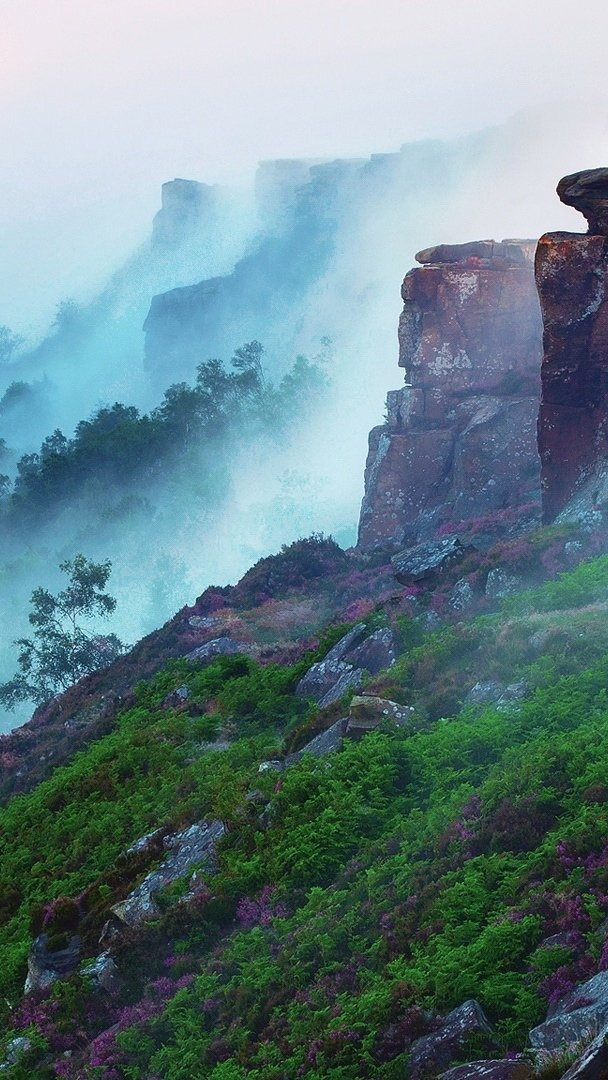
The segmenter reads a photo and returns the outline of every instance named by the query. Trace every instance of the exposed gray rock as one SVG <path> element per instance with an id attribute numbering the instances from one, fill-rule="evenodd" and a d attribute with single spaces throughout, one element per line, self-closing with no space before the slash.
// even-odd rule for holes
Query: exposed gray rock
<path id="1" fill-rule="evenodd" d="M 449 606 L 455 611 L 460 612 L 464 612 L 470 609 L 473 604 L 475 599 L 475 595 L 471 585 L 467 580 L 463 578 L 457 581 L 449 597 Z"/>
<path id="2" fill-rule="evenodd" d="M 132 845 L 127 849 L 126 854 L 133 854 L 150 851 L 160 845 L 164 830 L 160 828 L 146 834 L 140 838 Z"/>
<path id="3" fill-rule="evenodd" d="M 247 655 L 252 652 L 251 646 L 243 642 L 234 640 L 227 637 L 221 637 L 212 640 L 203 645 L 196 648 L 185 655 L 185 659 L 198 661 L 200 663 L 211 663 L 217 656 L 230 655 L 240 653 Z"/>
<path id="4" fill-rule="evenodd" d="M 220 621 L 215 616 L 201 616 L 195 615 L 188 618 L 188 623 L 192 628 L 199 629 L 210 629 Z"/>
<path id="5" fill-rule="evenodd" d="M 102 952 L 92 961 L 84 965 L 81 969 L 81 974 L 89 978 L 96 989 L 105 991 L 107 993 L 114 993 L 120 988 L 120 982 L 118 970 L 116 963 L 108 952 Z"/>
<path id="6" fill-rule="evenodd" d="M 354 668 L 363 669 L 373 676 L 382 670 L 389 668 L 394 664 L 396 656 L 396 646 L 394 636 L 390 628 L 386 627 L 375 631 L 353 650 L 349 650 L 347 654 L 348 661 Z"/>
<path id="7" fill-rule="evenodd" d="M 494 1059 L 477 1061 L 452 1068 L 440 1074 L 439 1080 L 530 1080 L 535 1075 L 531 1064 L 525 1060 Z"/>
<path id="8" fill-rule="evenodd" d="M 411 1077 L 435 1076 L 450 1065 L 469 1036 L 477 1035 L 490 1049 L 497 1045 L 493 1030 L 478 1002 L 473 999 L 469 999 L 449 1013 L 438 1030 L 418 1039 L 413 1043 L 409 1059 Z"/>
<path id="9" fill-rule="evenodd" d="M 351 690 L 357 690 L 362 684 L 366 674 L 376 674 L 394 663 L 396 652 L 395 640 L 391 628 L 382 628 L 369 635 L 365 623 L 358 623 L 329 651 L 323 660 L 313 665 L 298 683 L 295 691 L 298 696 L 315 700 L 321 709 L 333 704 Z"/>
<path id="10" fill-rule="evenodd" d="M 426 542 L 397 553 L 391 560 L 396 579 L 404 584 L 409 584 L 429 578 L 465 556 L 470 549 L 465 547 L 456 536 L 450 536 L 438 541 Z"/>
<path id="11" fill-rule="evenodd" d="M 366 636 L 367 629 L 364 623 L 358 623 L 338 642 L 329 651 L 322 661 L 312 665 L 297 685 L 296 690 L 297 696 L 312 699 L 319 702 L 330 692 L 342 676 L 350 674 L 353 669 L 353 665 L 345 660 L 346 654 L 360 644 Z"/>
<path id="12" fill-rule="evenodd" d="M 283 761 L 276 759 L 264 761 L 258 766 L 258 773 L 264 773 L 270 771 L 275 771 L 280 772 L 284 771 L 285 765 Z"/>
<path id="13" fill-rule="evenodd" d="M 529 687 L 526 681 L 522 679 L 506 686 L 503 693 L 496 703 L 497 710 L 507 710 L 512 707 L 516 703 L 524 698 L 529 693 Z"/>
<path id="14" fill-rule="evenodd" d="M 191 695 L 191 691 L 184 684 L 169 693 L 162 702 L 162 708 L 175 708 L 184 704 Z"/>
<path id="15" fill-rule="evenodd" d="M 19 1036 L 10 1040 L 7 1044 L 5 1052 L 5 1059 L 0 1066 L 0 1071 L 5 1071 L 18 1062 L 20 1058 L 32 1048 L 32 1043 L 30 1039 L 24 1036 Z"/>
<path id="16" fill-rule="evenodd" d="M 591 1042 L 568 1070 L 562 1076 L 562 1080 L 603 1080 L 608 1074 L 608 1029 L 604 1027 L 595 1039 Z"/>
<path id="17" fill-rule="evenodd" d="M 155 897 L 158 892 L 173 882 L 182 878 L 196 866 L 202 865 L 208 875 L 217 870 L 215 851 L 216 845 L 226 831 L 223 822 L 218 820 L 211 822 L 198 822 L 177 833 L 164 837 L 163 846 L 168 854 L 159 866 L 148 874 L 145 878 L 128 896 L 110 909 L 113 917 L 110 924 L 105 927 L 100 940 L 102 944 L 111 942 L 121 924 L 131 927 L 158 916 L 160 912 Z"/>
<path id="18" fill-rule="evenodd" d="M 608 1023 L 608 970 L 599 973 L 586 982 L 579 985 L 550 1009 L 547 1020 L 530 1031 L 530 1044 L 535 1050 L 546 1051 L 553 1051 L 581 1045 L 595 1038 Z"/>
<path id="19" fill-rule="evenodd" d="M 332 725 L 325 731 L 321 733 L 314 738 L 300 750 L 288 755 L 285 759 L 286 766 L 296 763 L 305 754 L 310 754 L 315 757 L 322 757 L 340 748 L 342 744 L 347 721 L 346 718 L 341 718 Z"/>
<path id="20" fill-rule="evenodd" d="M 369 695 L 371 696 L 353 696 L 349 712 L 345 734 L 350 737 L 356 736 L 379 727 L 394 725 L 401 727 L 411 724 L 415 711 L 412 707 L 406 706 L 391 700 Z"/>
<path id="21" fill-rule="evenodd" d="M 78 967 L 81 957 L 81 939 L 77 934 L 72 935 L 66 947 L 60 950 L 52 951 L 48 949 L 48 933 L 42 933 L 33 941 L 28 958 L 28 971 L 23 992 L 29 993 L 35 990 L 46 990 L 53 982 L 66 976 Z"/>
<path id="22" fill-rule="evenodd" d="M 485 593 L 488 598 L 495 599 L 501 599 L 519 591 L 523 588 L 523 582 L 522 578 L 516 575 L 509 574 L 503 567 L 495 567 L 489 571 L 486 582 Z"/>
<path id="23" fill-rule="evenodd" d="M 346 694 L 350 691 L 356 690 L 360 688 L 365 678 L 365 672 L 360 669 L 351 668 L 349 665 L 336 682 L 318 702 L 319 708 L 324 708 L 337 702 Z"/>
<path id="24" fill-rule="evenodd" d="M 488 680 L 484 681 L 478 681 L 468 692 L 465 696 L 464 701 L 464 705 L 477 705 L 494 703 L 501 699 L 505 691 L 505 686 L 494 680 Z"/>

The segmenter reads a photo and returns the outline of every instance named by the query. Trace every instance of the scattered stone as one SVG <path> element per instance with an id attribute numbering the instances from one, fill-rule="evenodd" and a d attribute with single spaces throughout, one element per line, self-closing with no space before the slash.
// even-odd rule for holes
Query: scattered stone
<path id="1" fill-rule="evenodd" d="M 125 926 L 134 927 L 150 919 L 156 918 L 160 913 L 155 897 L 163 888 L 184 877 L 196 866 L 203 865 L 206 874 L 213 874 L 217 869 L 215 850 L 217 843 L 226 832 L 223 822 L 217 821 L 196 823 L 177 833 L 163 837 L 163 847 L 168 854 L 158 867 L 149 873 L 139 885 L 124 899 L 110 908 L 112 919 L 105 925 L 99 944 L 110 944 Z"/>
<path id="2" fill-rule="evenodd" d="M 32 1048 L 32 1043 L 30 1039 L 24 1036 L 19 1036 L 12 1039 L 7 1043 L 4 1062 L 0 1066 L 0 1071 L 4 1071 L 17 1063 L 22 1056 Z"/>
<path id="3" fill-rule="evenodd" d="M 440 1074 L 438 1080 L 532 1080 L 534 1073 L 532 1065 L 524 1059 L 496 1059 L 476 1061 L 452 1068 Z"/>
<path id="4" fill-rule="evenodd" d="M 499 701 L 503 696 L 505 692 L 505 686 L 494 680 L 487 680 L 485 681 L 478 681 L 468 692 L 465 696 L 464 701 L 464 705 L 477 705 L 492 704 Z"/>
<path id="5" fill-rule="evenodd" d="M 530 1044 L 536 1051 L 552 1051 L 575 1048 L 595 1038 L 608 1023 L 608 970 L 597 974 L 586 982 L 575 987 L 571 992 L 550 1008 L 546 1021 L 532 1030 L 529 1036 Z"/>
<path id="6" fill-rule="evenodd" d="M 219 620 L 213 616 L 203 616 L 195 615 L 188 618 L 188 623 L 191 628 L 204 630 L 209 629 L 218 624 Z"/>
<path id="7" fill-rule="evenodd" d="M 185 655 L 185 659 L 190 660 L 194 660 L 200 663 L 211 663 L 216 657 L 226 655 L 239 654 L 250 655 L 253 649 L 246 643 L 226 637 L 221 637 L 212 640 L 196 648 Z"/>
<path id="8" fill-rule="evenodd" d="M 186 702 L 191 695 L 191 691 L 184 684 L 169 693 L 164 699 L 162 703 L 162 708 L 178 708 Z"/>
<path id="9" fill-rule="evenodd" d="M 117 992 L 120 987 L 120 980 L 116 963 L 110 954 L 106 951 L 101 953 L 92 961 L 84 965 L 81 969 L 81 974 L 89 978 L 97 990 L 101 990 L 111 994 Z"/>
<path id="10" fill-rule="evenodd" d="M 529 692 L 529 687 L 526 680 L 522 679 L 506 686 L 503 693 L 496 703 L 496 708 L 501 711 L 506 711 L 514 706 L 518 702 L 522 700 Z"/>
<path id="11" fill-rule="evenodd" d="M 403 727 L 411 723 L 415 710 L 411 707 L 375 696 L 355 696 L 352 700 L 349 711 L 345 734 L 349 737 L 361 735 L 368 731 L 388 725 L 392 726 Z"/>
<path id="12" fill-rule="evenodd" d="M 465 612 L 471 608 L 474 603 L 475 595 L 471 584 L 464 578 L 457 581 L 450 595 L 448 602 L 453 611 L 460 612 Z"/>
<path id="13" fill-rule="evenodd" d="M 315 757 L 322 757 L 340 748 L 343 741 L 347 720 L 343 717 L 313 739 L 300 750 L 288 755 L 285 759 L 285 766 L 293 764 L 300 760 L 304 754 L 310 754 Z"/>
<path id="14" fill-rule="evenodd" d="M 425 579 L 440 572 L 465 556 L 470 549 L 464 547 L 457 536 L 450 536 L 438 541 L 423 543 L 407 549 L 394 555 L 391 560 L 396 578 L 401 584 L 411 584 Z"/>
<path id="15" fill-rule="evenodd" d="M 283 761 L 276 759 L 264 761 L 258 766 L 258 773 L 263 773 L 271 771 L 283 772 L 285 765 Z"/>
<path id="16" fill-rule="evenodd" d="M 523 579 L 517 575 L 510 574 L 502 567 L 495 567 L 489 571 L 486 582 L 485 593 L 488 598 L 495 599 L 501 599 L 519 591 L 523 588 Z"/>
<path id="17" fill-rule="evenodd" d="M 65 948 L 53 951 L 48 949 L 48 933 L 42 933 L 33 941 L 28 958 L 28 972 L 24 988 L 26 994 L 36 990 L 46 990 L 53 982 L 66 976 L 76 969 L 79 965 L 81 957 L 81 938 L 75 934 L 71 936 Z"/>
<path id="18" fill-rule="evenodd" d="M 487 1044 L 489 1051 L 497 1045 L 493 1030 L 478 1002 L 471 998 L 449 1013 L 438 1030 L 418 1039 L 413 1043 L 409 1059 L 410 1074 L 414 1077 L 435 1076 L 450 1065 L 459 1052 L 463 1049 L 467 1039 L 472 1035 L 476 1035 L 476 1041 Z"/>

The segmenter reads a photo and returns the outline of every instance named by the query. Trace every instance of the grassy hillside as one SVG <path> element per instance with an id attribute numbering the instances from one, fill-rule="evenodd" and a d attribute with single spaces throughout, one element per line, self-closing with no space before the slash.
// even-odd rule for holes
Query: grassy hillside
<path id="1" fill-rule="evenodd" d="M 242 1080 L 396 1078 L 412 1075 L 408 1054 L 415 1039 L 438 1028 L 441 1016 L 470 997 L 478 1000 L 495 1029 L 492 1039 L 474 1039 L 459 1049 L 461 1061 L 525 1051 L 529 1028 L 543 1020 L 549 1003 L 608 964 L 605 923 L 608 916 L 608 557 L 600 555 L 491 606 L 481 588 L 466 617 L 449 602 L 459 575 L 486 577 L 496 551 L 427 586 L 397 587 L 363 609 L 368 628 L 391 627 L 400 652 L 394 666 L 368 680 L 367 691 L 413 707 L 412 720 L 402 729 L 388 723 L 320 758 L 305 754 L 282 771 L 258 766 L 296 749 L 348 712 L 349 697 L 322 710 L 294 693 L 299 678 L 349 627 L 334 614 L 334 627 L 292 663 L 225 655 L 206 665 L 176 658 L 136 688 L 107 731 L 1 810 L 0 981 L 5 1046 L 18 1035 L 29 1041 L 4 1074 L 13 1077 Z M 84 961 L 100 954 L 99 935 L 111 911 L 163 857 L 162 838 L 201 820 L 224 822 L 214 873 L 201 869 L 202 886 L 192 889 L 192 870 L 158 894 L 156 916 L 109 944 L 121 981 L 109 994 L 81 971 L 21 1000 L 28 951 L 35 936 L 45 932 L 50 949 L 61 950 L 78 933 Z M 278 594 L 238 613 L 240 625 L 268 636 L 271 621 L 320 585 L 283 579 Z M 559 564 L 556 549 L 591 541 L 545 530 L 501 556 L 507 568 Z M 492 705 L 469 693 L 478 682 L 519 689 Z M 139 837 L 160 830 L 148 845 L 129 851 Z M 346 588 L 342 608 L 361 618 Z M 378 573 L 378 591 L 386 590 L 386 576 Z"/>

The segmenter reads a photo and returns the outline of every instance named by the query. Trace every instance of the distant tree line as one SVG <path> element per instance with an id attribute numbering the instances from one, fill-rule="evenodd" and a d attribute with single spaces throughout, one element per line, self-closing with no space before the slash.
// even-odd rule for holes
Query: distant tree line
<path id="1" fill-rule="evenodd" d="M 71 439 L 58 429 L 45 438 L 38 452 L 25 454 L 17 463 L 17 474 L 11 489 L 6 476 L 0 477 L 3 514 L 8 523 L 22 521 L 33 525 L 43 513 L 45 520 L 91 490 L 118 491 L 158 479 L 172 469 L 200 463 L 200 453 L 207 448 L 217 452 L 219 442 L 227 453 L 240 441 L 262 434 L 280 439 L 291 425 L 304 419 L 328 387 L 328 379 L 320 363 L 298 356 L 287 374 L 276 385 L 265 378 L 262 362 L 263 346 L 255 340 L 236 349 L 228 368 L 219 359 L 210 359 L 198 365 L 194 386 L 183 382 L 169 386 L 160 405 L 144 415 L 136 407 L 117 403 L 97 409 L 89 419 L 79 422 Z"/>

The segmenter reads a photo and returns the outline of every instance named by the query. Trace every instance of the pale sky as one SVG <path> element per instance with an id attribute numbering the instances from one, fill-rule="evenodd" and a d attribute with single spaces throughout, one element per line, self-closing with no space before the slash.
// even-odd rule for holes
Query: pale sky
<path id="1" fill-rule="evenodd" d="M 410 139 L 458 134 L 505 119 L 522 108 L 561 99 L 605 99 L 608 10 L 605 0 L 589 0 L 578 9 L 566 0 L 251 0 L 0 0 L 0 322 L 18 326 L 28 318 L 27 287 L 42 277 L 58 298 L 76 293 L 88 266 L 92 281 L 118 262 L 147 232 L 158 205 L 160 183 L 176 176 L 223 182 L 249 178 L 257 161 L 268 157 L 361 155 L 394 150 Z"/>

